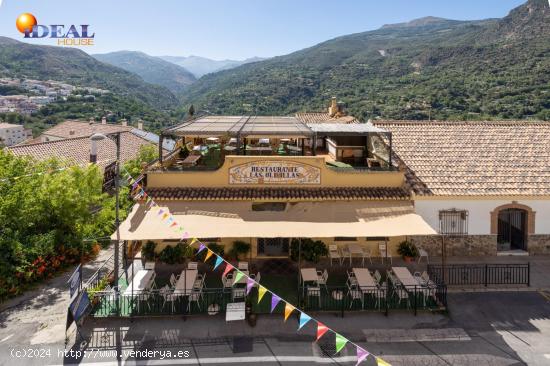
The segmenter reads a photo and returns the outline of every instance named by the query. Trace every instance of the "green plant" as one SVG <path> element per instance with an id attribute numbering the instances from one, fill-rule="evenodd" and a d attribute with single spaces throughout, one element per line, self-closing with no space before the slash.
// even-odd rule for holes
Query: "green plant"
<path id="1" fill-rule="evenodd" d="M 183 245 L 180 243 L 174 246 L 167 246 L 161 251 L 159 255 L 159 259 L 163 262 L 170 264 L 183 263 L 184 259 L 184 253 L 185 253 Z"/>
<path id="2" fill-rule="evenodd" d="M 95 295 L 96 293 L 104 290 L 109 283 L 109 278 L 106 276 L 101 279 L 96 286 L 91 287 L 87 289 L 87 292 L 90 299 L 92 299 Z"/>
<path id="3" fill-rule="evenodd" d="M 153 261 L 155 258 L 155 250 L 156 244 L 152 241 L 147 241 L 141 250 L 141 257 L 147 261 Z"/>
<path id="4" fill-rule="evenodd" d="M 239 260 L 239 255 L 245 255 L 250 252 L 251 247 L 250 243 L 244 242 L 245 241 L 236 240 L 238 241 L 234 241 L 231 249 L 228 253 L 237 260 Z"/>
<path id="5" fill-rule="evenodd" d="M 298 261 L 299 257 L 299 253 L 301 250 L 301 259 L 307 261 L 315 263 L 319 262 L 320 258 L 328 255 L 328 251 L 327 247 L 324 242 L 320 240 L 314 241 L 308 238 L 303 239 L 296 239 L 297 238 L 291 240 L 291 254 L 290 256 L 293 261 Z M 300 240 L 302 241 L 300 246 Z"/>
<path id="6" fill-rule="evenodd" d="M 220 256 L 223 256 L 224 254 L 224 247 L 221 245 L 214 243 L 210 243 L 206 245 L 209 249 Z"/>
<path id="7" fill-rule="evenodd" d="M 403 257 L 409 257 L 413 258 L 418 256 L 418 250 L 414 244 L 410 241 L 406 240 L 401 242 L 400 241 L 397 252 Z"/>

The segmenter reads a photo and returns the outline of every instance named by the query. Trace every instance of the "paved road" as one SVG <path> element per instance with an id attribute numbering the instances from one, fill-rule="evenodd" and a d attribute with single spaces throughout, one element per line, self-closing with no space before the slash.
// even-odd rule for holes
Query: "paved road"
<path id="1" fill-rule="evenodd" d="M 50 365 L 78 363 L 101 366 L 118 365 L 115 352 L 117 348 L 128 365 L 228 365 L 232 364 L 255 365 L 308 365 L 312 364 L 343 365 L 355 365 L 354 349 L 348 346 L 339 357 L 331 357 L 334 346 L 332 337 L 328 335 L 318 343 L 313 342 L 315 331 L 313 324 L 306 325 L 300 332 L 296 332 L 296 318 L 283 323 L 279 316 L 261 316 L 256 327 L 251 328 L 243 322 L 226 324 L 222 318 L 208 317 L 181 319 L 174 318 L 112 321 L 98 320 L 87 322 L 84 332 L 88 341 L 81 346 L 75 345 L 64 353 L 64 333 L 57 329 L 49 331 L 51 338 L 46 340 L 39 311 L 34 322 L 5 321 L 0 331 L 0 365 Z M 534 292 L 449 294 L 450 315 L 422 314 L 416 317 L 409 313 L 392 313 L 387 318 L 379 314 L 355 314 L 340 318 L 332 314 L 322 315 L 320 320 L 395 365 L 550 365 L 550 298 Z M 12 351 L 27 349 L 43 349 L 43 358 L 13 358 Z M 75 353 L 86 349 L 85 355 Z"/>

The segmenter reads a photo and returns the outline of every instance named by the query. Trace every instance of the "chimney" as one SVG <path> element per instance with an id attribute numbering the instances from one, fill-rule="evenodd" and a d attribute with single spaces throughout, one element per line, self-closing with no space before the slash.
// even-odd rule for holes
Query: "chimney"
<path id="1" fill-rule="evenodd" d="M 143 130 L 143 121 L 139 120 L 141 121 L 138 121 L 137 127 L 139 130 Z"/>
<path id="2" fill-rule="evenodd" d="M 97 153 L 98 149 L 97 144 L 101 139 L 101 137 L 96 135 L 92 135 L 90 139 L 91 139 L 90 159 L 90 163 L 95 164 L 97 161 Z"/>
<path id="3" fill-rule="evenodd" d="M 69 135 L 72 136 L 76 135 L 75 134 L 75 130 L 73 129 L 72 129 L 69 131 Z"/>
<path id="4" fill-rule="evenodd" d="M 340 117 L 344 116 L 346 115 L 345 110 L 345 106 L 343 102 L 338 102 L 337 105 L 337 116 Z"/>
<path id="5" fill-rule="evenodd" d="M 106 117 L 102 117 L 101 122 L 101 124 L 106 125 L 104 124 L 108 124 L 107 123 Z"/>
<path id="6" fill-rule="evenodd" d="M 328 114 L 331 116 L 329 117 L 334 117 L 338 110 L 337 99 L 336 97 L 332 97 L 331 100 L 331 104 L 329 108 L 328 109 Z"/>
<path id="7" fill-rule="evenodd" d="M 127 126 L 127 120 L 126 119 L 122 119 L 121 121 L 121 125 L 123 126 Z"/>

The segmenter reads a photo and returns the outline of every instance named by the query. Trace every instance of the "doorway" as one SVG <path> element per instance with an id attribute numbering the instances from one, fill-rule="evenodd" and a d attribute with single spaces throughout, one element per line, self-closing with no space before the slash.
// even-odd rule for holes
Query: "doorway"
<path id="1" fill-rule="evenodd" d="M 498 237 L 497 235 L 498 250 L 502 251 L 518 250 L 527 251 L 527 211 L 522 209 L 514 208 L 499 210 L 498 217 Z"/>
<path id="2" fill-rule="evenodd" d="M 288 256 L 289 252 L 289 248 L 290 238 L 257 238 L 257 255 L 272 256 Z"/>

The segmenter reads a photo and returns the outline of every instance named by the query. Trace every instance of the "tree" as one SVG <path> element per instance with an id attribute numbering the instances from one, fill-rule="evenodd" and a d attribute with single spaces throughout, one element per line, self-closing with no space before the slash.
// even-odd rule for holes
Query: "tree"
<path id="1" fill-rule="evenodd" d="M 193 117 L 195 113 L 195 110 L 193 104 L 191 104 L 188 110 L 188 115 L 191 117 Z"/>

